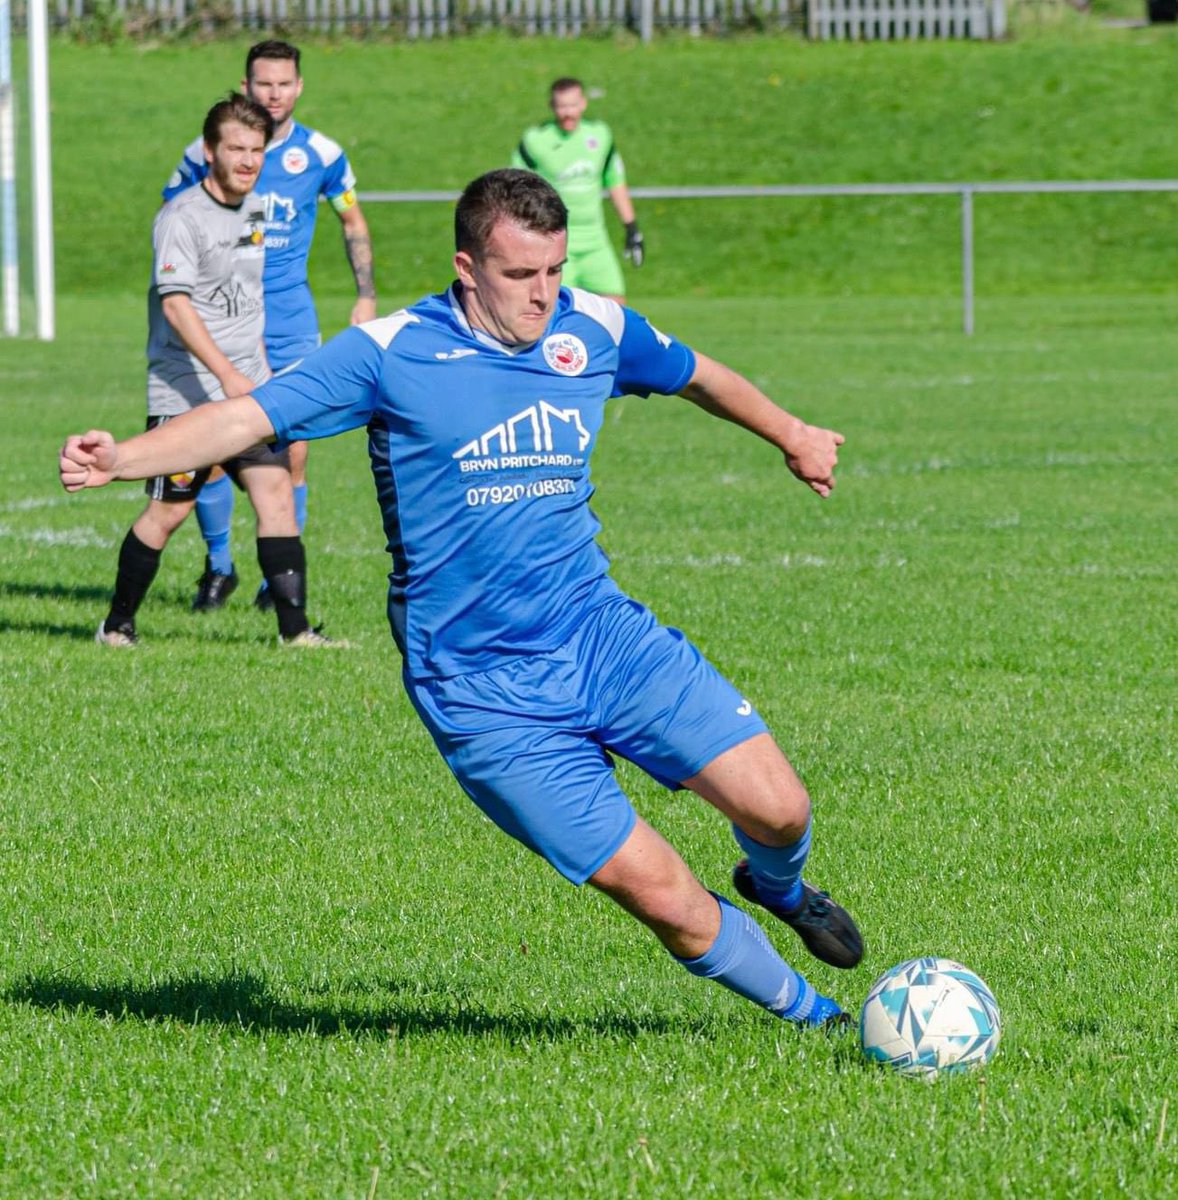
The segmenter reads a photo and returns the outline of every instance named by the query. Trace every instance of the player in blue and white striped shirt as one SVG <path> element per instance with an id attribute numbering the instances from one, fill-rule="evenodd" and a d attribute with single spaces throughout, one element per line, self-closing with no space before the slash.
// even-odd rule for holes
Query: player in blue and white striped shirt
<path id="1" fill-rule="evenodd" d="M 753 707 L 689 642 L 616 587 L 596 539 L 588 461 L 611 395 L 677 393 L 777 446 L 789 470 L 822 497 L 830 493 L 841 435 L 792 417 L 737 373 L 653 328 L 642 316 L 612 300 L 559 284 L 567 249 L 567 210 L 552 187 L 530 171 L 493 170 L 467 186 L 456 212 L 456 281 L 446 292 L 340 334 L 297 368 L 219 407 L 220 422 L 196 412 L 120 444 L 103 430 L 69 437 L 59 459 L 62 482 L 69 490 L 216 462 L 255 442 L 327 436 L 364 425 L 391 564 L 387 609 L 408 695 L 465 793 L 497 824 L 576 884 L 591 882 L 644 924 L 688 972 L 717 981 L 783 1019 L 807 1025 L 847 1022 L 847 1014 L 783 960 L 752 916 L 701 884 L 674 849 L 634 809 L 616 780 L 612 759 L 620 754 L 669 787 L 690 788 L 728 819 L 743 857 L 732 874 L 735 890 L 794 929 L 810 952 L 835 967 L 854 967 L 863 955 L 861 938 L 849 913 L 801 878 L 812 838 L 809 795 Z"/>
<path id="2" fill-rule="evenodd" d="M 350 316 L 354 325 L 376 316 L 371 243 L 368 228 L 355 193 L 355 178 L 345 153 L 336 141 L 293 120 L 293 109 L 303 87 L 298 49 L 287 42 L 269 40 L 254 45 L 248 52 L 242 90 L 268 110 L 276 126 L 255 188 L 263 203 L 265 215 L 265 347 L 271 370 L 281 373 L 320 345 L 318 318 L 307 278 L 307 266 L 320 196 L 329 202 L 342 224 L 345 251 L 355 279 L 357 297 Z M 209 553 L 193 607 L 202 612 L 220 607 L 238 584 L 228 543 L 234 492 L 224 475 L 205 486 L 197 502 L 197 516 Z M 190 143 L 161 194 L 166 202 L 205 177 L 207 168 L 200 137 Z M 301 533 L 306 515 L 305 442 L 291 446 L 291 465 L 298 524 Z M 264 586 L 258 598 L 266 606 Z"/>

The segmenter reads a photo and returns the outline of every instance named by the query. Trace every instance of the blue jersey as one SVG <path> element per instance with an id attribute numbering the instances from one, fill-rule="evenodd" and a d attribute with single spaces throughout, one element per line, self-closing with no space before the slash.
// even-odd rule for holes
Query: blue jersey
<path id="1" fill-rule="evenodd" d="M 304 354 L 318 342 L 318 324 L 307 280 L 307 265 L 320 195 L 342 211 L 355 204 L 355 178 L 342 147 L 326 136 L 293 121 L 285 139 L 269 143 L 254 191 L 262 202 L 265 216 L 265 262 L 263 276 L 266 312 L 265 340 L 273 368 L 281 368 L 291 359 L 282 344 L 294 338 Z M 189 145 L 162 192 L 165 202 L 203 179 L 209 171 L 200 137 Z"/>
<path id="2" fill-rule="evenodd" d="M 619 594 L 595 539 L 599 525 L 590 508 L 589 457 L 610 395 L 678 392 L 691 377 L 696 361 L 691 349 L 654 329 L 642 316 L 605 298 L 563 287 L 544 336 L 528 347 L 508 347 L 468 324 L 455 288 L 386 317 L 346 330 L 294 369 L 254 391 L 281 442 L 328 436 L 366 424 L 370 456 L 390 554 L 389 619 L 409 677 L 418 681 L 486 670 L 507 660 L 558 649 L 590 610 Z"/>

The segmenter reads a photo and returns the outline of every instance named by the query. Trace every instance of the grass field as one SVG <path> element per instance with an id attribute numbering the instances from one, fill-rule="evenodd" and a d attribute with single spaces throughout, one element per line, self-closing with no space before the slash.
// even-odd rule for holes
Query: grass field
<path id="1" fill-rule="evenodd" d="M 925 1086 L 867 1068 L 852 1041 L 802 1035 L 684 973 L 599 895 L 576 891 L 492 829 L 457 791 L 404 698 L 384 616 L 385 559 L 360 435 L 315 447 L 308 537 L 314 610 L 356 649 L 335 655 L 281 656 L 247 599 L 256 575 L 243 513 L 235 537 L 244 588 L 225 612 L 199 620 L 186 611 L 200 558 L 195 530 L 182 530 L 140 615 L 141 653 L 107 653 L 90 641 L 112 582 L 117 545 L 142 500 L 133 484 L 67 498 L 54 479 L 55 447 L 70 429 L 140 427 L 146 227 L 153 188 L 194 126 L 208 77 L 232 72 L 240 46 L 84 49 L 55 47 L 61 338 L 52 346 L 0 343 L 6 454 L 0 489 L 3 810 L 0 832 L 0 1196 L 27 1197 L 1056 1197 L 1174 1197 L 1178 1003 L 1174 972 L 1178 847 L 1175 799 L 1178 501 L 1174 480 L 1175 253 L 1153 207 L 1034 209 L 999 231 L 974 339 L 960 336 L 951 266 L 938 273 L 924 215 L 897 206 L 875 224 L 816 206 L 795 275 L 762 269 L 775 217 L 732 214 L 727 241 L 712 236 L 712 214 L 651 213 L 653 257 L 636 298 L 660 325 L 739 367 L 789 407 L 847 433 L 839 490 L 823 504 L 787 478 L 770 450 L 675 399 L 613 401 L 594 468 L 603 539 L 620 583 L 692 636 L 759 704 L 812 789 L 819 819 L 811 873 L 856 912 L 869 947 L 861 968 L 838 974 L 778 943 L 823 988 L 856 1006 L 878 970 L 918 952 L 958 956 L 988 979 L 1004 1013 L 1004 1042 L 986 1073 Z M 1174 123 L 1143 129 L 1130 118 L 1142 94 L 1163 91 L 1174 43 L 1152 30 L 981 47 L 806 47 L 785 40 L 585 46 L 591 70 L 622 69 L 634 93 L 609 109 L 652 183 L 766 177 L 775 159 L 770 119 L 742 123 L 739 163 L 727 164 L 723 122 L 705 128 L 696 158 L 636 131 L 675 129 L 672 75 L 753 80 L 772 57 L 819 72 L 832 97 L 823 159 L 792 164 L 775 178 L 1018 177 L 1173 174 Z M 548 76 L 568 68 L 572 46 L 488 41 L 432 47 L 315 47 L 307 65 L 338 55 L 348 88 L 387 76 L 421 126 L 362 170 L 367 187 L 458 185 L 463 147 L 510 141 Z M 735 850 L 714 813 L 621 767 L 637 807 L 676 843 L 709 887 L 724 888 Z M 985 79 L 1013 96 L 1002 133 L 984 152 L 964 131 L 921 150 L 910 79 L 941 83 L 946 126 Z M 445 280 L 443 209 L 378 213 L 384 276 L 429 287 Z M 375 156 L 382 135 L 316 82 L 307 117 Z M 133 182 L 123 191 L 84 169 L 77 118 L 87 108 Z M 327 324 L 346 313 L 337 248 L 320 240 L 316 269 Z M 146 151 L 127 116 L 144 70 L 166 80 Z M 486 103 L 489 134 L 458 121 L 463 106 L 503 76 L 501 104 Z M 895 99 L 860 132 L 848 98 L 859 85 Z M 1074 100 L 1052 111 L 1045 62 Z"/>

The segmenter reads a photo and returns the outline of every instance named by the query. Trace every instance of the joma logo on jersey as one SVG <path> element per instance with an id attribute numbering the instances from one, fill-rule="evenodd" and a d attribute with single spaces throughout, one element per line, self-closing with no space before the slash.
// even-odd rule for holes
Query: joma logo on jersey
<path id="1" fill-rule="evenodd" d="M 267 224 L 278 222 L 292 223 L 297 217 L 297 207 L 293 198 L 280 195 L 270 192 L 261 196 L 264 212 L 264 218 Z"/>
<path id="2" fill-rule="evenodd" d="M 532 455 L 552 455 L 559 442 L 568 440 L 568 435 L 575 433 L 577 452 L 583 451 L 590 441 L 590 434 L 583 426 L 578 408 L 559 409 L 544 401 L 540 401 L 492 428 L 461 447 L 451 455 L 455 459 L 484 459 L 494 456 L 528 456 L 528 461 L 518 463 L 500 460 L 495 466 L 547 465 L 543 463 L 532 463 Z M 463 470 L 471 469 L 464 464 Z"/>

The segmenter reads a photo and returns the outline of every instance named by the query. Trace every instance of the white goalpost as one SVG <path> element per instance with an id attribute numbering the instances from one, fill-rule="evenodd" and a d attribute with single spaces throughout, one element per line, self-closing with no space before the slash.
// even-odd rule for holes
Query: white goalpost
<path id="1" fill-rule="evenodd" d="M 3 331 L 6 336 L 17 336 L 20 326 L 19 299 L 19 265 L 16 214 L 16 193 L 15 186 L 16 168 L 14 96 L 11 54 L 11 13 L 10 0 L 0 0 L 0 213 L 3 217 L 0 232 L 0 275 L 2 282 Z"/>
<path id="2" fill-rule="evenodd" d="M 4 336 L 18 336 L 22 331 L 20 228 L 18 184 L 27 170 L 30 186 L 24 202 L 30 204 L 31 258 L 34 304 L 34 327 L 37 338 L 51 341 L 55 335 L 53 241 L 49 125 L 47 0 L 29 0 L 26 11 L 28 57 L 27 96 L 29 127 L 27 166 L 18 151 L 17 116 L 19 93 L 12 64 L 13 0 L 0 0 L 0 314 Z"/>

